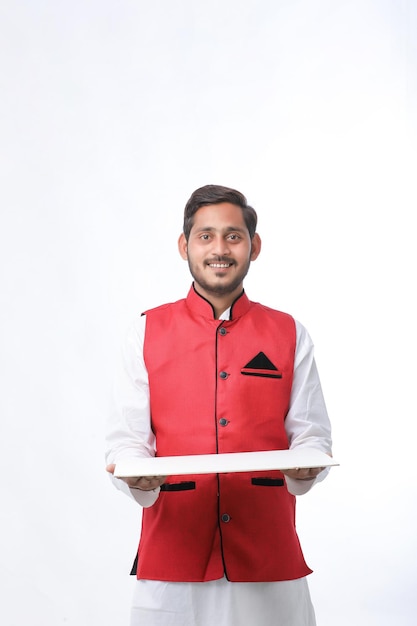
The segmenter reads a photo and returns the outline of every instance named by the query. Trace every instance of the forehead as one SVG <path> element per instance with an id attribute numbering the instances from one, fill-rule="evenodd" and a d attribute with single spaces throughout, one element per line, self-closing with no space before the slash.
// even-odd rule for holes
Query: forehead
<path id="1" fill-rule="evenodd" d="M 230 203 L 218 203 L 220 204 L 207 205 L 199 208 L 194 215 L 192 230 L 197 229 L 211 228 L 220 229 L 232 229 L 247 230 L 241 207 Z"/>

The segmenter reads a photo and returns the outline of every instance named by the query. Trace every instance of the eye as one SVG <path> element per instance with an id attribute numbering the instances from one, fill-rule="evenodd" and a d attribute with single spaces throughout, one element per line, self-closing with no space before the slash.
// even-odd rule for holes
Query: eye
<path id="1" fill-rule="evenodd" d="M 230 240 L 233 241 L 237 241 L 241 238 L 238 234 L 234 233 L 233 233 L 228 236 L 229 241 Z"/>
<path id="2" fill-rule="evenodd" d="M 200 235 L 200 239 L 205 240 L 203 241 L 208 241 L 210 237 L 210 235 L 206 233 L 204 233 Z"/>

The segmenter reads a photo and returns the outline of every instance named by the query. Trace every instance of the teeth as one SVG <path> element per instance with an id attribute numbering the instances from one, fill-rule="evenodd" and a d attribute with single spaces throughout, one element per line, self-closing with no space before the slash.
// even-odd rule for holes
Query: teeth
<path id="1" fill-rule="evenodd" d="M 230 264 L 222 264 L 218 263 L 220 264 L 210 264 L 210 267 L 217 268 L 226 268 L 230 266 Z"/>

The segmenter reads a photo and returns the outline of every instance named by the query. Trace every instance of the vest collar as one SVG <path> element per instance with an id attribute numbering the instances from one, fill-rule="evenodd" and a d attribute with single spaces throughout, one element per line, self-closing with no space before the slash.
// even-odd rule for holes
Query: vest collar
<path id="1" fill-rule="evenodd" d="M 193 284 L 190 289 L 186 299 L 187 307 L 194 313 L 209 319 L 215 319 L 214 314 L 214 309 L 210 302 L 198 293 L 195 289 L 194 284 Z M 242 316 L 249 310 L 251 303 L 243 289 L 242 292 L 235 300 L 230 307 L 230 320 L 234 320 Z"/>

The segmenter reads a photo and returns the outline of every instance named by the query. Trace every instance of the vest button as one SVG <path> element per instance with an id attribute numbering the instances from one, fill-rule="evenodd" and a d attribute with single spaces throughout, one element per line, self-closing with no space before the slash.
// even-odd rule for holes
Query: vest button
<path id="1" fill-rule="evenodd" d="M 228 373 L 224 371 L 221 371 L 219 375 L 221 379 L 226 379 L 228 377 Z"/>
<path id="2" fill-rule="evenodd" d="M 231 516 L 226 513 L 224 514 L 222 514 L 221 518 L 222 522 L 227 523 L 229 522 L 231 518 L 229 517 Z"/>
<path id="3" fill-rule="evenodd" d="M 223 336 L 227 334 L 227 330 L 223 327 L 222 326 L 219 330 L 219 334 Z"/>
<path id="4" fill-rule="evenodd" d="M 219 424 L 224 427 L 225 426 L 230 422 L 225 418 L 220 418 L 219 420 Z"/>

